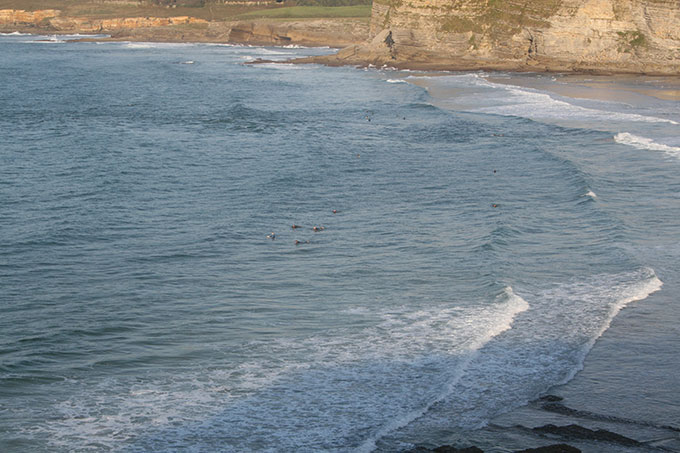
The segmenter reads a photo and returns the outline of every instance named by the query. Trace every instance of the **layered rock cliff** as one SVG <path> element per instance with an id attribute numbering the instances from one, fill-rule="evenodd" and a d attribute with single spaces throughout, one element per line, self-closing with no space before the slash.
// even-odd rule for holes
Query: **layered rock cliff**
<path id="1" fill-rule="evenodd" d="M 64 32 L 92 33 L 109 32 L 126 29 L 161 27 L 175 25 L 207 25 L 209 21 L 187 16 L 163 17 L 133 17 L 102 19 L 95 19 L 84 17 L 71 17 L 63 16 L 60 10 L 49 9 L 49 10 L 26 11 L 22 10 L 0 10 L 0 25 L 9 25 L 20 28 L 31 27 L 42 30 L 50 30 Z"/>
<path id="2" fill-rule="evenodd" d="M 232 23 L 229 38 L 229 42 L 245 43 L 259 45 L 284 45 L 295 44 L 307 46 L 319 45 L 340 48 L 362 42 L 368 37 L 369 29 L 369 24 L 361 21 L 339 18 L 331 20 L 324 19 L 308 20 L 288 20 L 284 22 L 263 20 Z"/>
<path id="3" fill-rule="evenodd" d="M 214 42 L 224 42 L 245 43 L 259 45 L 287 45 L 292 44 L 312 46 L 327 46 L 340 48 L 365 41 L 369 35 L 369 25 L 365 20 L 348 18 L 293 20 L 272 20 L 262 19 L 246 21 L 210 21 L 188 16 L 160 17 L 130 17 L 108 18 L 77 17 L 64 15 L 61 11 L 52 9 L 32 11 L 0 9 L 0 31 L 26 31 L 40 33 L 103 33 L 110 34 L 113 40 Z"/>
<path id="4" fill-rule="evenodd" d="M 676 0 L 374 0 L 371 23 L 371 40 L 361 45 L 349 47 L 322 62 L 332 64 L 350 64 L 361 63 L 386 64 L 398 67 L 454 69 L 486 68 L 491 69 L 615 72 L 680 74 L 680 1 Z"/>

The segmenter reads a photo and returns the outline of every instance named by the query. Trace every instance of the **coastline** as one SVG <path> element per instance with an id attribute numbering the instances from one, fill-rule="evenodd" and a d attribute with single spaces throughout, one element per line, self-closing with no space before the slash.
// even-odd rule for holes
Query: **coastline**
<path id="1" fill-rule="evenodd" d="M 293 45 L 304 47 L 319 47 L 335 49 L 339 52 L 327 55 L 307 57 L 281 61 L 267 60 L 253 60 L 245 64 L 287 63 L 296 64 L 318 64 L 330 67 L 381 67 L 396 70 L 416 71 L 432 73 L 468 72 L 476 71 L 489 72 L 504 72 L 522 74 L 558 74 L 575 76 L 628 77 L 640 76 L 671 79 L 680 82 L 680 77 L 660 71 L 637 72 L 620 68 L 584 68 L 561 66 L 530 66 L 504 61 L 491 62 L 461 61 L 387 61 L 373 58 L 361 59 L 347 59 L 337 56 L 349 47 L 336 32 L 327 34 L 318 32 L 314 35 L 300 34 L 294 39 L 288 39 L 287 33 L 306 23 L 298 21 L 273 23 L 266 21 L 253 21 L 251 22 L 236 22 L 218 34 L 195 34 L 181 33 L 176 30 L 139 30 L 135 32 L 107 33 L 95 33 L 75 31 L 56 31 L 0 28 L 0 33 L 10 34 L 14 32 L 50 36 L 83 35 L 78 38 L 69 40 L 69 42 L 136 42 L 206 44 L 223 44 L 283 47 Z M 272 32 L 260 34 L 249 32 L 253 29 L 265 29 Z M 667 97 L 673 101 L 678 98 L 677 90 Z M 229 36 L 232 30 L 237 30 L 240 34 L 238 38 Z M 327 26 L 330 21 L 323 21 Z"/>
<path id="2" fill-rule="evenodd" d="M 498 71 L 520 73 L 553 73 L 579 75 L 625 76 L 680 77 L 678 73 L 666 67 L 649 65 L 642 68 L 625 64 L 593 64 L 548 60 L 460 56 L 412 49 L 408 47 L 388 46 L 383 41 L 383 32 L 370 41 L 369 18 L 340 17 L 336 18 L 291 18 L 208 21 L 188 16 L 181 16 L 165 18 L 151 17 L 122 17 L 104 22 L 98 19 L 60 16 L 58 22 L 21 22 L 8 23 L 0 9 L 0 33 L 14 32 L 51 35 L 107 35 L 107 37 L 83 37 L 72 41 L 112 41 L 186 43 L 218 43 L 275 46 L 297 45 L 307 47 L 327 47 L 339 50 L 333 54 L 293 59 L 287 62 L 297 64 L 320 64 L 332 67 L 348 66 L 361 67 L 388 67 L 400 70 L 435 72 L 470 71 Z"/>
<path id="3" fill-rule="evenodd" d="M 558 73 L 562 74 L 614 76 L 619 75 L 665 77 L 679 77 L 676 72 L 651 67 L 642 71 L 635 68 L 622 65 L 605 65 L 597 66 L 578 63 L 568 64 L 562 62 L 538 63 L 533 61 L 506 59 L 486 59 L 482 60 L 448 57 L 435 54 L 411 60 L 407 58 L 394 59 L 383 51 L 361 45 L 355 45 L 342 49 L 336 54 L 295 59 L 291 62 L 302 64 L 322 64 L 328 66 L 348 66 L 365 67 L 370 65 L 378 67 L 388 67 L 400 70 L 443 72 L 464 71 L 499 71 L 521 73 Z"/>

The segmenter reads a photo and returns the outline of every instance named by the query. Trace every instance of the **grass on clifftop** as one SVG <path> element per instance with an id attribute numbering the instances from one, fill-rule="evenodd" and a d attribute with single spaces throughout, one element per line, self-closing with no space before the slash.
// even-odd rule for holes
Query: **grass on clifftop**
<path id="1" fill-rule="evenodd" d="M 239 5 L 211 4 L 204 7 L 188 7 L 182 6 L 175 8 L 170 8 L 144 3 L 137 3 L 133 1 L 119 0 L 108 1 L 98 0 L 0 0 L 0 9 L 11 9 L 33 11 L 37 10 L 52 9 L 61 10 L 62 16 L 75 17 L 82 17 L 100 19 L 124 17 L 160 17 L 189 16 L 207 20 L 230 20 L 239 14 L 254 10 L 255 6 Z"/>
<path id="2" fill-rule="evenodd" d="M 349 18 L 370 17 L 371 13 L 371 5 L 355 5 L 353 6 L 325 7 L 326 6 L 299 6 L 275 8 L 258 10 L 239 15 L 238 19 L 277 18 L 293 19 L 294 18 Z"/>
<path id="3" fill-rule="evenodd" d="M 31 11 L 43 9 L 57 9 L 62 11 L 62 15 L 73 17 L 103 18 L 124 17 L 156 17 L 189 16 L 212 21 L 265 18 L 273 19 L 314 18 L 369 18 L 371 13 L 371 4 L 336 6 L 287 6 L 275 4 L 263 7 L 253 0 L 253 5 L 239 5 L 208 2 L 202 7 L 179 6 L 175 8 L 154 5 L 149 2 L 138 2 L 131 0 L 0 0 L 0 9 L 21 9 Z M 366 0 L 301 0 L 310 3 L 346 3 L 361 2 Z"/>

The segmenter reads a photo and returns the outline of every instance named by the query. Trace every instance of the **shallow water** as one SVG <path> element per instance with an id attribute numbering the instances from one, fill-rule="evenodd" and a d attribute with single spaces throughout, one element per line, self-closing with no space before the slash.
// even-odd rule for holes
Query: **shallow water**
<path id="1" fill-rule="evenodd" d="M 133 43 L 72 43 L 15 34 L 1 37 L 0 79 L 6 88 L 0 94 L 0 240 L 0 443 L 5 451 L 170 451 L 394 451 L 429 439 L 444 426 L 470 430 L 574 377 L 592 346 L 623 307 L 642 305 L 678 284 L 680 181 L 679 103 L 647 96 L 621 102 L 565 97 L 543 87 L 567 82 L 525 75 L 527 87 L 498 81 L 508 75 L 466 74 L 426 77 L 406 72 L 276 64 L 246 66 L 241 63 L 258 57 L 280 59 L 330 51 L 315 49 Z M 672 304 L 633 324 L 653 341 L 655 323 L 676 311 Z M 677 406 L 652 403 L 646 416 L 677 417 Z"/>

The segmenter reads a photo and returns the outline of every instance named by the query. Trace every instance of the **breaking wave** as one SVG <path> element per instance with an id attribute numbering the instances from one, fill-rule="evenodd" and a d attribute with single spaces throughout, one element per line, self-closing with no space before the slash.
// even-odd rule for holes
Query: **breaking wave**
<path id="1" fill-rule="evenodd" d="M 680 147 L 676 147 L 658 143 L 649 138 L 638 136 L 625 132 L 623 133 L 618 133 L 613 139 L 618 143 L 634 147 L 638 149 L 646 150 L 661 151 L 672 157 L 680 158 Z"/>
<path id="2" fill-rule="evenodd" d="M 185 376 L 170 376 L 145 383 L 128 383 L 118 379 L 109 379 L 75 398 L 57 405 L 58 420 L 42 428 L 55 447 L 92 442 L 114 448 L 124 441 L 131 451 L 161 450 L 190 438 L 200 438 L 202 446 L 219 445 L 222 451 L 246 451 L 276 449 L 280 451 L 293 451 L 308 448 L 327 451 L 355 450 L 369 452 L 383 436 L 416 420 L 453 392 L 464 371 L 488 342 L 512 327 L 515 316 L 529 309 L 528 303 L 507 287 L 493 302 L 472 307 L 438 306 L 413 310 L 409 306 L 395 307 L 381 311 L 353 309 L 346 313 L 351 316 L 379 318 L 375 327 L 359 332 L 340 331 L 333 334 L 248 345 L 249 355 L 277 357 L 276 363 L 249 362 L 231 370 L 189 373 Z M 141 427 L 136 421 L 141 417 L 146 421 Z"/>

